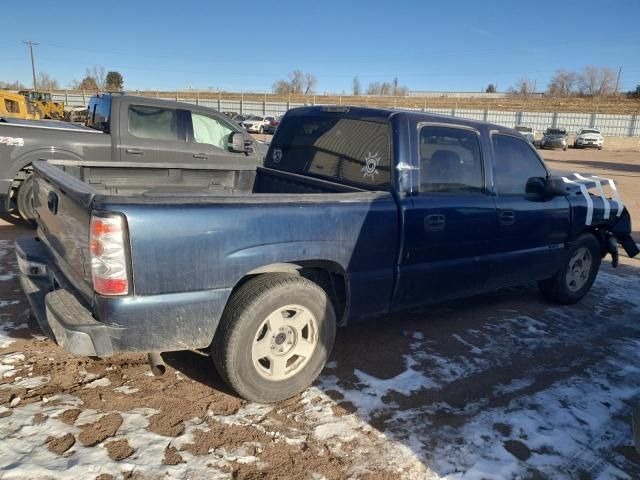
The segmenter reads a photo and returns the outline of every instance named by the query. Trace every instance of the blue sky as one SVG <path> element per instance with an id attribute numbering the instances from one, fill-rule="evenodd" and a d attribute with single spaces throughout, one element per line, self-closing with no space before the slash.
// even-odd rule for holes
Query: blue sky
<path id="1" fill-rule="evenodd" d="M 499 1 L 478 0 L 418 1 L 304 1 L 278 1 L 248 2 L 139 0 L 105 2 L 103 7 L 93 7 L 90 2 L 32 0 L 17 22 L 1 15 L 2 53 L 0 80 L 32 82 L 27 47 L 20 41 L 30 39 L 41 44 L 35 47 L 37 69 L 55 77 L 63 87 L 74 79 L 82 79 L 85 68 L 100 64 L 107 70 L 119 70 L 124 76 L 126 89 L 222 88 L 227 90 L 270 91 L 274 81 L 296 68 L 314 73 L 318 79 L 317 92 L 351 92 L 353 77 L 357 75 L 363 84 L 397 78 L 412 90 L 479 91 L 492 81 L 502 91 L 524 76 L 537 81 L 538 89 L 545 87 L 555 68 L 580 69 L 587 65 L 623 67 L 622 90 L 628 90 L 640 83 L 640 0 L 580 1 L 567 0 Z"/>

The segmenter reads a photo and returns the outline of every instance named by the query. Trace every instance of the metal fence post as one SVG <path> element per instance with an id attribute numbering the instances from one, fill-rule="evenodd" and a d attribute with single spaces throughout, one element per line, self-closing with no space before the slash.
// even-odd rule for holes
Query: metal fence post
<path id="1" fill-rule="evenodd" d="M 217 92 L 219 93 L 218 98 L 218 111 L 222 111 L 221 108 L 221 91 Z"/>
<path id="2" fill-rule="evenodd" d="M 486 109 L 484 110 L 483 121 L 488 122 L 489 113 L 489 109 Z"/>
<path id="3" fill-rule="evenodd" d="M 65 89 L 65 105 L 68 105 L 69 104 L 68 95 L 68 90 Z"/>
<path id="4" fill-rule="evenodd" d="M 197 105 L 201 104 L 198 102 L 200 101 L 199 94 L 199 90 L 197 90 L 196 93 L 196 105 Z"/>
<path id="5" fill-rule="evenodd" d="M 266 116 L 266 92 L 264 95 L 263 103 L 262 107 L 263 105 L 263 116 Z"/>
<path id="6" fill-rule="evenodd" d="M 178 91 L 177 89 L 175 93 L 176 101 L 179 101 L 179 96 Z"/>
<path id="7" fill-rule="evenodd" d="M 593 113 L 591 114 L 590 115 L 590 122 L 589 127 L 594 128 L 596 125 L 596 118 L 597 114 Z"/>
<path id="8" fill-rule="evenodd" d="M 558 119 L 558 111 L 554 112 L 553 111 L 552 122 L 551 128 L 555 128 L 557 127 Z"/>
<path id="9" fill-rule="evenodd" d="M 633 137 L 638 124 L 638 114 L 633 114 L 630 118 L 629 128 L 628 135 L 629 137 Z"/>
<path id="10" fill-rule="evenodd" d="M 83 101 L 83 105 L 86 105 L 87 104 L 86 100 L 86 96 L 84 88 L 83 87 L 82 93 Z"/>
<path id="11" fill-rule="evenodd" d="M 240 112 L 241 116 L 243 114 L 244 100 L 244 94 L 245 93 L 241 92 L 240 108 Z"/>

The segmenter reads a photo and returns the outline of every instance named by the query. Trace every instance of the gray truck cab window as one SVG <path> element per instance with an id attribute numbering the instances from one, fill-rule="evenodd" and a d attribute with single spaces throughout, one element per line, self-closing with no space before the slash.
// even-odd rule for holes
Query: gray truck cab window
<path id="1" fill-rule="evenodd" d="M 138 138 L 152 140 L 179 141 L 178 116 L 178 111 L 175 109 L 149 106 L 133 105 L 128 106 L 128 130 L 130 134 Z"/>
<path id="2" fill-rule="evenodd" d="M 227 151 L 230 134 L 236 131 L 230 126 L 223 122 L 219 119 L 203 114 L 192 112 L 191 114 L 193 129 L 193 136 L 196 143 L 211 145 Z"/>
<path id="3" fill-rule="evenodd" d="M 482 192 L 484 186 L 482 164 L 478 134 L 474 131 L 469 129 L 444 126 L 429 126 L 421 127 L 419 139 L 420 175 L 420 192 L 428 193 L 459 194 Z"/>
<path id="4" fill-rule="evenodd" d="M 525 195 L 525 189 L 527 180 L 532 177 L 547 177 L 546 169 L 528 142 L 510 135 L 492 134 L 492 140 L 494 155 L 494 181 L 498 195 Z"/>

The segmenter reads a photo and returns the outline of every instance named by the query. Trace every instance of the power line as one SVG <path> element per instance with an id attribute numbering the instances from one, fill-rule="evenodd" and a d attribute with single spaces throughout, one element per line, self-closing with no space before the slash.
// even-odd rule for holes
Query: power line
<path id="1" fill-rule="evenodd" d="M 23 41 L 21 42 L 29 46 L 31 61 L 32 70 L 33 88 L 34 91 L 37 90 L 37 85 L 35 69 L 35 64 L 33 50 L 33 46 L 39 44 L 33 42 L 31 40 L 27 41 Z"/>

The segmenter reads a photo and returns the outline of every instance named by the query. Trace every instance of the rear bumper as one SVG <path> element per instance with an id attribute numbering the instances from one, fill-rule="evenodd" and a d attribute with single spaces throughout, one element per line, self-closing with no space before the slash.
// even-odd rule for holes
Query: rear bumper
<path id="1" fill-rule="evenodd" d="M 107 297 L 95 296 L 91 305 L 87 304 L 56 267 L 44 245 L 39 241 L 30 239 L 16 241 L 16 254 L 20 271 L 19 280 L 34 315 L 42 331 L 73 355 L 105 357 L 117 352 L 175 351 L 208 347 L 211 342 L 231 289 L 225 289 L 136 297 Z"/>

